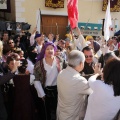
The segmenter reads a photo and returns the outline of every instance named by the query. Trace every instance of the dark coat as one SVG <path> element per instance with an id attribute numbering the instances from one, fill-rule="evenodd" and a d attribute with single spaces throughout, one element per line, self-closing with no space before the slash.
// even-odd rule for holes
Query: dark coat
<path id="1" fill-rule="evenodd" d="M 7 82 L 15 76 L 13 73 L 9 72 L 4 75 L 3 72 L 3 70 L 0 63 L 0 120 L 7 120 L 7 115 L 6 108 L 5 107 L 3 98 L 1 89 L 1 85 L 5 84 Z"/>

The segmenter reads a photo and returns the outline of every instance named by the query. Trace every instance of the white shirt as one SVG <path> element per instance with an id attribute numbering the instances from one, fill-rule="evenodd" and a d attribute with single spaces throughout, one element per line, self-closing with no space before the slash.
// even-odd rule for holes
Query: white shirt
<path id="1" fill-rule="evenodd" d="M 30 75 L 30 85 L 33 85 L 34 83 L 35 76 L 34 75 Z"/>
<path id="2" fill-rule="evenodd" d="M 53 86 L 57 85 L 57 78 L 58 74 L 57 65 L 56 59 L 55 58 L 52 64 L 52 66 L 48 65 L 45 60 L 45 58 L 43 58 L 43 61 L 44 67 L 47 72 L 46 77 L 46 81 L 45 86 Z"/>
<path id="3" fill-rule="evenodd" d="M 37 53 L 38 55 L 41 51 L 42 47 L 42 45 L 36 45 Z"/>
<path id="4" fill-rule="evenodd" d="M 118 42 L 115 46 L 114 51 L 117 50 L 118 50 Z"/>
<path id="5" fill-rule="evenodd" d="M 27 58 L 28 65 L 26 69 L 27 70 L 32 74 L 33 74 L 34 64 L 28 59 Z"/>
<path id="6" fill-rule="evenodd" d="M 97 80 L 96 79 L 93 75 L 92 77 L 90 77 L 88 81 L 91 88 L 92 88 L 93 92 L 89 97 L 88 100 L 88 104 L 86 113 L 85 118 L 84 120 L 112 120 L 115 116 L 120 108 L 120 96 L 115 97 L 114 94 L 113 87 L 109 85 L 104 83 L 103 81 Z"/>

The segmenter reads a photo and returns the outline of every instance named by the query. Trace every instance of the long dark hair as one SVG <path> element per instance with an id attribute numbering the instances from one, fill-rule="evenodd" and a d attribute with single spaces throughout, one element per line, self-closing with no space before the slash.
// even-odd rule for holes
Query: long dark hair
<path id="1" fill-rule="evenodd" d="M 105 66 L 103 70 L 103 75 L 105 84 L 112 85 L 113 85 L 114 96 L 120 96 L 120 59 L 113 59 L 109 61 Z"/>

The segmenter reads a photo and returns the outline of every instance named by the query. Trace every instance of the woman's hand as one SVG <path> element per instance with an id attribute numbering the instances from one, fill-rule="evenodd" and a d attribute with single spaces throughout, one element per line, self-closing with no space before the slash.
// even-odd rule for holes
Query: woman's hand
<path id="1" fill-rule="evenodd" d="M 93 67 L 94 73 L 97 74 L 102 75 L 103 68 L 101 68 L 101 63 L 96 63 Z"/>

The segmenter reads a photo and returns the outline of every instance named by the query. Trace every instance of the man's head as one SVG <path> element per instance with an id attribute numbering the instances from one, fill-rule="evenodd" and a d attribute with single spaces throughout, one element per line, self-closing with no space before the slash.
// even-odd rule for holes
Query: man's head
<path id="1" fill-rule="evenodd" d="M 53 41 L 54 35 L 51 33 L 49 33 L 48 36 L 49 41 Z"/>
<path id="2" fill-rule="evenodd" d="M 115 45 L 117 45 L 118 41 L 118 37 L 117 36 L 113 36 L 115 37 L 112 37 L 113 43 Z"/>
<path id="3" fill-rule="evenodd" d="M 37 42 L 40 40 L 41 36 L 41 34 L 36 34 L 34 38 L 36 41 Z"/>
<path id="4" fill-rule="evenodd" d="M 83 70 L 84 66 L 85 57 L 83 53 L 81 51 L 75 50 L 73 50 L 69 53 L 68 58 L 68 65 L 73 68 L 77 70 L 79 72 Z"/>
<path id="5" fill-rule="evenodd" d="M 3 34 L 3 38 L 2 36 L 4 42 L 7 42 L 9 37 L 8 32 L 4 32 Z"/>
<path id="6" fill-rule="evenodd" d="M 35 37 L 36 42 L 39 44 L 43 44 L 44 42 L 44 35 L 42 34 L 36 34 Z"/>
<path id="7" fill-rule="evenodd" d="M 59 40 L 58 44 L 60 48 L 61 47 L 63 50 L 65 47 L 65 41 L 63 40 Z"/>
<path id="8" fill-rule="evenodd" d="M 89 64 L 93 62 L 94 54 L 93 49 L 91 47 L 87 46 L 84 48 L 83 48 L 82 52 L 84 53 L 85 57 L 86 64 L 87 63 Z"/>

